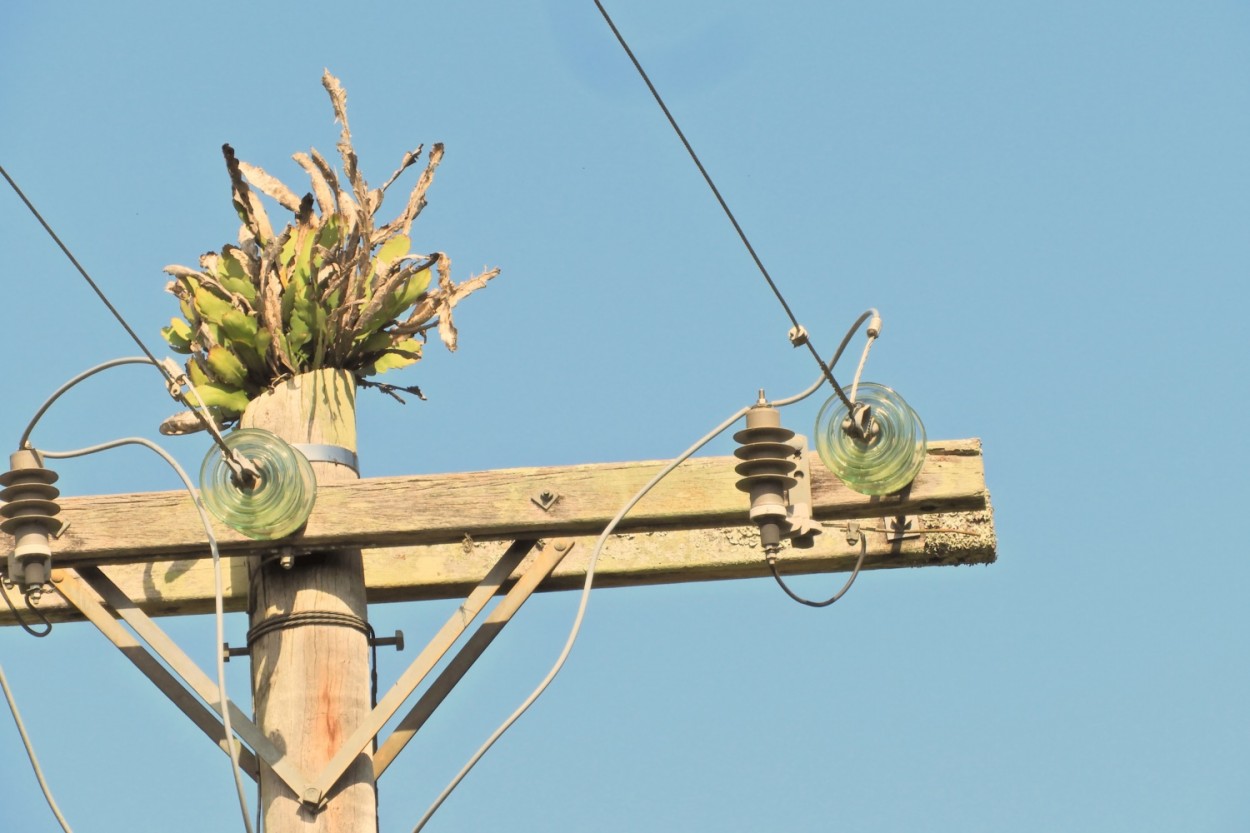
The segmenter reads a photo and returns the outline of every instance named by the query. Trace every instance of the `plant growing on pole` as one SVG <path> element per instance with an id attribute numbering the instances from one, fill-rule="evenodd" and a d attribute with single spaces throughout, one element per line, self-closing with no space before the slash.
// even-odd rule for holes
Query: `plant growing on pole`
<path id="1" fill-rule="evenodd" d="M 186 372 L 213 416 L 223 424 L 237 420 L 251 400 L 286 377 L 324 368 L 350 370 L 359 381 L 420 361 L 427 331 L 435 326 L 444 345 L 454 352 L 458 338 L 451 314 L 458 302 L 499 274 L 497 267 L 457 284 L 450 278 L 450 260 L 443 252 L 412 253 L 410 228 L 426 204 L 426 195 L 443 155 L 443 144 L 434 144 L 425 158 L 425 167 L 398 217 L 381 223 L 377 216 L 389 187 L 423 156 L 423 146 L 404 154 L 399 167 L 380 188 L 370 189 L 359 169 L 346 113 L 346 93 L 338 79 L 326 71 L 321 79 L 341 128 L 337 146 L 343 169 L 338 173 L 315 148 L 292 156 L 310 178 L 311 192 L 302 197 L 262 169 L 237 159 L 230 145 L 223 146 L 235 209 L 241 221 L 237 242 L 200 256 L 199 269 L 173 264 L 164 268 L 173 279 L 166 288 L 179 299 L 182 317 L 174 317 L 161 333 L 174 351 L 187 355 Z M 291 221 L 276 231 L 258 194 L 265 194 L 294 215 Z M 180 413 L 161 426 L 167 434 L 194 430 L 199 424 Z M 395 386 L 374 384 L 390 392 Z"/>

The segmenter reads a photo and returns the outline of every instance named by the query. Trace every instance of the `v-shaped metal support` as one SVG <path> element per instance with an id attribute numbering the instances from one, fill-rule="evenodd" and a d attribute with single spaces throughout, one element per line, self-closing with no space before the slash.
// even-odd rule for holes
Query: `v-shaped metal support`
<path id="1" fill-rule="evenodd" d="M 229 749 L 220 717 L 222 696 L 218 686 L 97 566 L 65 570 L 56 588 L 207 735 L 226 753 Z M 240 768 L 255 780 L 263 761 L 308 805 L 318 806 L 357 756 L 369 746 L 378 733 L 523 562 L 536 541 L 514 542 L 349 738 L 314 780 L 286 760 L 283 754 L 233 703 L 229 704 L 232 729 L 249 748 L 239 745 Z M 384 770 L 504 626 L 571 549 L 571 541 L 548 541 L 492 612 L 380 748 L 375 763 L 375 776 Z M 115 620 L 119 615 L 146 644 L 146 648 Z M 173 674 L 158 662 L 152 651 L 167 663 Z"/>

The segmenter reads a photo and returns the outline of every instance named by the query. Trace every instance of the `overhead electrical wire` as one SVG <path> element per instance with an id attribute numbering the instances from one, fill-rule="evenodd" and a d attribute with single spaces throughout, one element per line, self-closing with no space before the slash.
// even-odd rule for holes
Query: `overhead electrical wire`
<path id="1" fill-rule="evenodd" d="M 169 392 L 189 407 L 222 450 L 224 458 L 238 477 L 246 478 L 250 474 L 254 474 L 242 460 L 228 447 L 208 412 L 190 405 L 179 393 L 181 385 L 174 375 L 159 361 L 108 298 L 103 291 L 47 222 L 4 167 L 0 164 L 0 173 L 36 219 L 69 260 L 112 315 L 166 381 Z"/>
<path id="2" fill-rule="evenodd" d="M 800 323 L 711 177 L 653 83 L 600 0 L 594 0 L 595 5 L 653 96 L 704 179 L 793 326 L 791 333 L 794 346 L 805 345 L 821 370 L 823 378 L 828 380 L 838 396 L 849 411 L 854 411 L 853 403 L 833 376 L 831 368 L 824 360 Z"/>

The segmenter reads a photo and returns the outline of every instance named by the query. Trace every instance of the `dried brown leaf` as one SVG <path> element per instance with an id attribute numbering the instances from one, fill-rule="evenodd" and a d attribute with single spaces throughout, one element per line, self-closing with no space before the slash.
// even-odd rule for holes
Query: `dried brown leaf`
<path id="1" fill-rule="evenodd" d="M 419 145 L 415 150 L 405 152 L 402 158 L 400 165 L 380 188 L 382 192 L 386 191 L 398 178 L 409 167 L 418 161 L 423 151 L 423 145 Z"/>
<path id="2" fill-rule="evenodd" d="M 442 143 L 437 143 L 432 146 L 426 167 L 410 195 L 407 204 L 402 214 L 384 228 L 387 234 L 399 233 L 410 234 L 412 223 L 427 203 L 425 196 L 433 181 L 435 172 L 443 157 L 444 147 Z"/>
<path id="3" fill-rule="evenodd" d="M 337 121 L 342 125 L 337 148 L 343 161 L 344 171 L 358 202 L 365 205 L 368 201 L 367 194 L 368 190 L 358 170 L 358 160 L 352 144 L 346 108 L 346 93 L 339 80 L 326 69 L 323 74 L 322 82 L 330 97 Z"/>
<path id="4" fill-rule="evenodd" d="M 343 189 L 334 170 L 319 152 L 313 147 L 311 154 L 313 162 L 322 175 L 336 193 L 338 211 L 346 220 L 354 221 L 360 213 L 360 209 L 350 192 Z"/>
<path id="5" fill-rule="evenodd" d="M 264 243 L 272 239 L 274 235 L 269 219 L 259 198 L 251 191 L 243 177 L 239 161 L 235 156 L 233 148 L 228 144 L 223 144 L 222 148 L 232 185 L 234 200 L 245 216 L 244 224 L 257 242 Z"/>
<path id="6" fill-rule="evenodd" d="M 239 160 L 239 168 L 250 184 L 292 212 L 298 211 L 300 204 L 300 199 L 283 183 L 259 167 Z"/>
<path id="7" fill-rule="evenodd" d="M 204 272 L 184 266 L 174 264 L 165 266 L 162 270 L 166 273 L 177 278 L 192 278 L 197 281 L 201 281 L 207 277 Z"/>
<path id="8" fill-rule="evenodd" d="M 463 298 L 483 287 L 501 272 L 498 268 L 494 268 L 471 278 L 456 286 L 448 293 L 440 295 L 436 302 L 436 309 L 438 316 L 438 330 L 440 338 L 447 349 L 454 352 L 457 346 L 457 331 L 452 320 L 452 310 Z"/>
<path id="9" fill-rule="evenodd" d="M 300 152 L 293 155 L 293 159 L 309 176 L 319 210 L 324 219 L 337 211 L 337 205 L 333 191 L 323 173 L 308 154 Z"/>

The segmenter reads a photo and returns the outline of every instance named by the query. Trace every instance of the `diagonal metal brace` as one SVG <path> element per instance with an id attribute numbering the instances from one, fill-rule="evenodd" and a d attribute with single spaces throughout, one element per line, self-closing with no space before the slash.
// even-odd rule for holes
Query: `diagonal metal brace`
<path id="1" fill-rule="evenodd" d="M 97 593 L 178 676 L 190 689 L 219 714 L 222 697 L 217 685 L 179 648 L 175 642 L 140 609 L 97 567 L 80 567 L 76 571 L 88 587 Z M 232 701 L 229 705 L 231 723 L 235 732 L 276 775 L 298 794 L 308 780 Z"/>
<path id="2" fill-rule="evenodd" d="M 387 722 L 489 602 L 536 544 L 536 540 L 523 540 L 515 542 L 507 549 L 494 566 L 441 628 L 364 720 L 343 743 L 339 750 L 318 775 L 315 781 L 308 781 L 308 786 L 294 791 L 307 806 L 319 807 L 325 803 L 328 793 L 350 765 L 373 740 Z"/>
<path id="3" fill-rule="evenodd" d="M 540 584 L 572 549 L 573 542 L 561 540 L 549 543 L 504 598 L 495 607 L 456 655 L 433 682 L 374 755 L 374 767 L 375 779 L 380 776 L 457 684 Z"/>
<path id="4" fill-rule="evenodd" d="M 202 703 L 141 644 L 126 628 L 116 621 L 113 611 L 102 604 L 92 591 L 72 569 L 54 573 L 54 587 L 67 601 L 75 607 L 146 676 L 223 751 L 229 754 L 223 725 L 218 715 Z M 241 770 L 254 780 L 258 778 L 258 765 L 255 753 L 238 743 L 238 757 Z"/>

